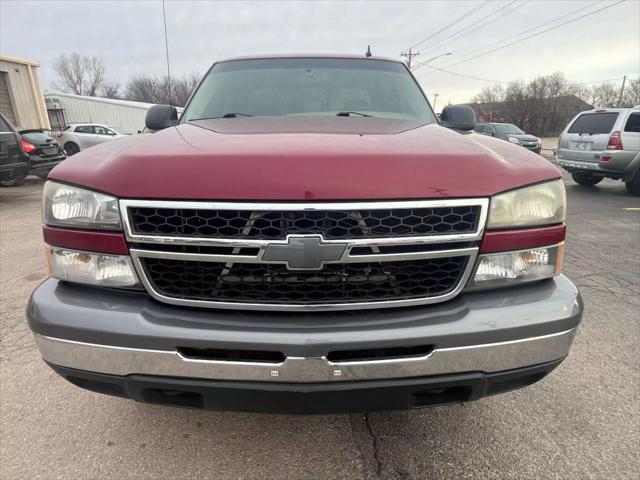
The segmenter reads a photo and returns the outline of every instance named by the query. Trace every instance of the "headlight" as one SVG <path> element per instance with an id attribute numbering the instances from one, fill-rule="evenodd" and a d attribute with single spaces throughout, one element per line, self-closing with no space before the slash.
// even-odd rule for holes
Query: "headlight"
<path id="1" fill-rule="evenodd" d="M 118 202 L 116 198 L 108 195 L 76 187 L 48 181 L 45 185 L 43 195 L 43 218 L 45 224 L 55 226 L 118 230 L 122 228 L 118 208 Z"/>
<path id="2" fill-rule="evenodd" d="M 508 141 L 512 143 L 520 145 L 521 143 L 519 139 L 515 137 L 508 137 Z"/>
<path id="3" fill-rule="evenodd" d="M 561 223 L 565 220 L 566 206 L 566 195 L 564 186 L 561 180 L 553 181 L 527 187 L 496 195 L 491 199 L 487 227 L 489 229 L 536 226 Z"/>
<path id="4" fill-rule="evenodd" d="M 63 280 L 78 283 L 109 287 L 141 288 L 130 257 L 125 256 L 85 252 L 46 246 L 50 276 Z"/>
<path id="5" fill-rule="evenodd" d="M 513 284 L 549 278 L 560 273 L 563 259 L 563 244 L 555 246 L 485 255 L 480 256 L 475 274 L 468 287 L 473 288 L 505 286 Z"/>

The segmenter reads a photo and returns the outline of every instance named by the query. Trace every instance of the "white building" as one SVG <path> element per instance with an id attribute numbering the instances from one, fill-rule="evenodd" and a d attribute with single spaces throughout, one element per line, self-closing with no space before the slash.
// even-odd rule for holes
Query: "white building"
<path id="1" fill-rule="evenodd" d="M 73 123 L 92 123 L 109 125 L 122 134 L 134 134 L 143 129 L 145 125 L 145 118 L 147 110 L 155 104 L 124 100 L 120 100 L 61 93 L 53 93 L 49 92 L 44 94 L 45 101 L 53 129 Z M 182 112 L 183 108 L 178 108 L 178 113 Z"/>

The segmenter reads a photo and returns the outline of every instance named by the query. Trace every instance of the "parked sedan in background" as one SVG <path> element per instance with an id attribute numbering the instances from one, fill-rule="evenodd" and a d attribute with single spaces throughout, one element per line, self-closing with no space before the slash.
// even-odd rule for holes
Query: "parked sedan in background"
<path id="1" fill-rule="evenodd" d="M 540 138 L 527 134 L 513 124 L 505 123 L 477 123 L 474 129 L 476 132 L 502 139 L 521 146 L 538 154 L 541 152 L 542 143 Z"/>
<path id="2" fill-rule="evenodd" d="M 50 171 L 67 157 L 63 153 L 59 143 L 41 129 L 23 129 L 19 131 L 22 141 L 22 147 L 25 153 L 29 155 L 30 161 L 30 168 L 29 173 L 45 179 Z"/>
<path id="3" fill-rule="evenodd" d="M 78 123 L 68 125 L 59 136 L 59 141 L 67 155 L 72 155 L 92 146 L 127 136 L 118 132 L 112 127 L 100 124 Z"/>
<path id="4" fill-rule="evenodd" d="M 5 116 L 0 111 L 0 186 L 7 187 L 20 185 L 28 173 L 29 167 L 29 157 L 23 150 L 21 140 L 18 133 Z"/>

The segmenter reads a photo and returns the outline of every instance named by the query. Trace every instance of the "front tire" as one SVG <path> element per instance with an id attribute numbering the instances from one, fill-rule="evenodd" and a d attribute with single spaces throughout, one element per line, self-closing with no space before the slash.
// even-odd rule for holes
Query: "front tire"
<path id="1" fill-rule="evenodd" d="M 0 180 L 0 187 L 16 187 L 21 185 L 25 182 L 26 174 L 23 174 L 3 180 Z"/>
<path id="2" fill-rule="evenodd" d="M 631 179 L 627 182 L 625 182 L 625 184 L 627 191 L 633 195 L 638 196 L 640 196 L 640 170 L 638 170 Z"/>
<path id="3" fill-rule="evenodd" d="M 597 184 L 603 180 L 603 177 L 594 175 L 586 172 L 574 172 L 571 174 L 574 181 L 578 184 L 584 186 L 593 186 Z"/>
<path id="4" fill-rule="evenodd" d="M 65 153 L 69 156 L 71 156 L 79 152 L 80 150 L 79 146 L 76 143 L 72 142 L 69 142 L 65 143 L 64 148 Z"/>

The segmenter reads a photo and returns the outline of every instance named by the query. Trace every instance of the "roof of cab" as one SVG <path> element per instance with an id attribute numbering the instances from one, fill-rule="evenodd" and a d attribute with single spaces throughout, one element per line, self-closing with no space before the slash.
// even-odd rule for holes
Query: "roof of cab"
<path id="1" fill-rule="evenodd" d="M 364 54 L 329 54 L 325 53 L 319 54 L 299 54 L 291 53 L 289 54 L 270 54 L 256 55 L 240 56 L 223 59 L 216 62 L 217 63 L 240 60 L 272 59 L 301 58 L 321 58 L 344 59 L 380 60 L 404 64 L 401 60 L 379 56 L 372 56 L 368 57 Z"/>

